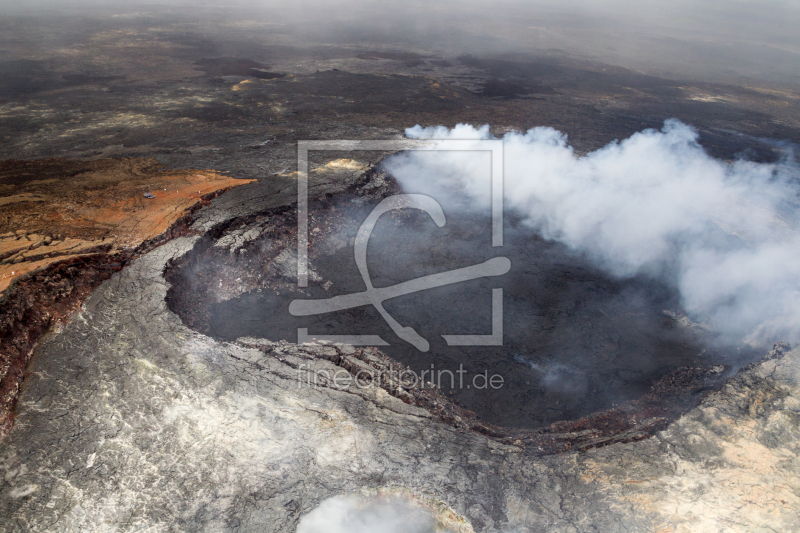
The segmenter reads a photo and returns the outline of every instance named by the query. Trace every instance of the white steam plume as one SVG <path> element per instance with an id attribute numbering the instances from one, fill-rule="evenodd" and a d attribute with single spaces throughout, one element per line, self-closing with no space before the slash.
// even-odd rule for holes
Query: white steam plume
<path id="1" fill-rule="evenodd" d="M 582 157 L 576 157 L 564 134 L 545 126 L 504 136 L 505 204 L 545 237 L 585 253 L 604 269 L 621 278 L 643 273 L 664 278 L 679 290 L 685 311 L 707 322 L 727 341 L 744 341 L 759 347 L 779 340 L 800 341 L 800 215 L 797 165 L 788 160 L 776 165 L 739 161 L 731 163 L 711 158 L 698 143 L 696 130 L 676 120 L 668 120 L 661 131 L 647 130 Z M 446 207 L 488 208 L 489 186 L 488 161 L 458 152 L 411 151 L 392 156 L 384 164 L 407 191 L 430 194 Z M 455 129 L 414 127 L 406 130 L 407 137 L 422 139 L 489 139 L 489 128 L 458 125 Z M 463 192 L 468 204 L 446 199 L 456 191 Z"/>
<path id="2" fill-rule="evenodd" d="M 335 496 L 324 501 L 316 508 L 303 517 L 298 524 L 297 533 L 435 533 L 435 522 L 431 514 L 403 499 L 380 497 L 366 498 L 353 495 Z"/>

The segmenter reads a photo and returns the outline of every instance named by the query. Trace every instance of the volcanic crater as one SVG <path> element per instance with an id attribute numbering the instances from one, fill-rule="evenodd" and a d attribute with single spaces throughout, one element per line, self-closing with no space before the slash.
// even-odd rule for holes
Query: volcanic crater
<path id="1" fill-rule="evenodd" d="M 627 432 L 641 419 L 654 421 L 647 434 L 696 405 L 705 393 L 718 387 L 732 371 L 753 360 L 756 353 L 741 347 L 707 348 L 713 333 L 688 320 L 679 307 L 678 294 L 662 282 L 643 276 L 625 280 L 615 279 L 563 245 L 543 239 L 512 216 L 506 218 L 504 247 L 491 248 L 491 218 L 457 211 L 446 212 L 446 225 L 438 228 L 426 213 L 411 209 L 396 210 L 381 216 L 369 240 L 367 258 L 369 275 L 375 287 L 385 287 L 435 273 L 476 264 L 498 256 L 508 257 L 513 267 L 505 276 L 479 279 L 402 296 L 383 302 L 388 313 L 404 326 L 411 326 L 431 344 L 426 353 L 398 338 L 374 307 L 366 306 L 313 316 L 291 316 L 289 304 L 298 299 L 322 299 L 366 290 L 353 255 L 353 243 L 361 222 L 383 198 L 404 192 L 396 180 L 379 165 L 364 170 L 345 191 L 314 198 L 309 209 L 309 287 L 297 287 L 297 220 L 293 206 L 234 220 L 204 236 L 189 253 L 171 264 L 165 275 L 170 283 L 167 304 L 188 326 L 224 342 L 300 342 L 298 329 L 303 328 L 312 344 L 317 335 L 379 335 L 388 345 L 365 350 L 393 368 L 410 371 L 415 380 L 401 384 L 403 397 L 414 392 L 474 422 L 474 428 L 508 438 L 569 425 L 602 425 L 612 436 Z M 492 292 L 496 287 L 503 290 L 504 346 L 448 346 L 442 335 L 492 333 Z M 397 395 L 396 383 L 387 390 Z"/>

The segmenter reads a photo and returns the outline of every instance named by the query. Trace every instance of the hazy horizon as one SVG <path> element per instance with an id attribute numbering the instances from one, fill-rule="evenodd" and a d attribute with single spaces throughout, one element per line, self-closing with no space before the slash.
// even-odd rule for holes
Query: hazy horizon
<path id="1" fill-rule="evenodd" d="M 428 4 L 420 2 L 389 3 L 365 0 L 324 2 L 308 0 L 287 7 L 275 1 L 231 0 L 220 2 L 190 2 L 182 0 L 163 2 L 123 2 L 116 0 L 33 1 L 20 5 L 16 2 L 0 1 L 0 11 L 7 14 L 5 23 L 14 25 L 14 17 L 47 16 L 72 17 L 118 22 L 138 18 L 168 25 L 179 25 L 182 21 L 207 19 L 218 24 L 244 23 L 242 32 L 257 38 L 261 29 L 265 36 L 281 35 L 293 39 L 295 45 L 377 46 L 455 55 L 462 54 L 488 55 L 509 54 L 544 55 L 600 62 L 667 78 L 742 84 L 764 83 L 791 86 L 800 81 L 800 7 L 784 1 L 727 0 L 707 3 L 617 0 L 600 4 L 583 0 L 485 3 L 468 1 Z"/>

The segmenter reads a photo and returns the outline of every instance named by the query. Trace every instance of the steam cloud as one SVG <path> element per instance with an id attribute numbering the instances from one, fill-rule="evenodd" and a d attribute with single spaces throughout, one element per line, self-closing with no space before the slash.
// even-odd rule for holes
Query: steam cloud
<path id="1" fill-rule="evenodd" d="M 543 236 L 584 253 L 606 271 L 621 278 L 644 274 L 666 280 L 679 290 L 683 308 L 690 316 L 709 325 L 723 342 L 746 342 L 758 348 L 779 340 L 800 341 L 800 217 L 798 168 L 790 154 L 781 163 L 767 164 L 741 160 L 731 163 L 715 159 L 702 150 L 695 129 L 676 120 L 667 120 L 662 130 L 647 130 L 578 158 L 563 133 L 544 127 L 504 135 L 504 170 L 506 205 Z M 483 161 L 475 153 L 410 151 L 387 158 L 385 168 L 396 177 L 406 191 L 430 194 L 447 208 L 488 209 L 490 192 L 488 153 Z M 488 126 L 477 128 L 461 124 L 450 130 L 443 127 L 406 129 L 407 137 L 422 139 L 491 139 Z M 462 201 L 448 200 L 456 195 Z"/>
<path id="2" fill-rule="evenodd" d="M 432 516 L 421 508 L 398 498 L 364 498 L 351 495 L 349 496 L 335 496 L 324 501 L 300 520 L 296 533 L 435 533 L 435 524 Z"/>

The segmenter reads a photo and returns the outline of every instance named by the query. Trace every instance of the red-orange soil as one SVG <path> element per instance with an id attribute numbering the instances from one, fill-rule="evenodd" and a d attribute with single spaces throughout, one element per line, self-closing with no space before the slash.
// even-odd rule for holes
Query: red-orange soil
<path id="1" fill-rule="evenodd" d="M 9 429 L 13 421 L 13 410 L 28 361 L 38 338 L 54 322 L 68 317 L 94 288 L 135 256 L 179 233 L 191 211 L 227 189 L 251 182 L 208 170 L 166 170 L 154 159 L 128 158 L 85 161 L 58 159 L 31 161 L 0 161 L 0 436 Z"/>

